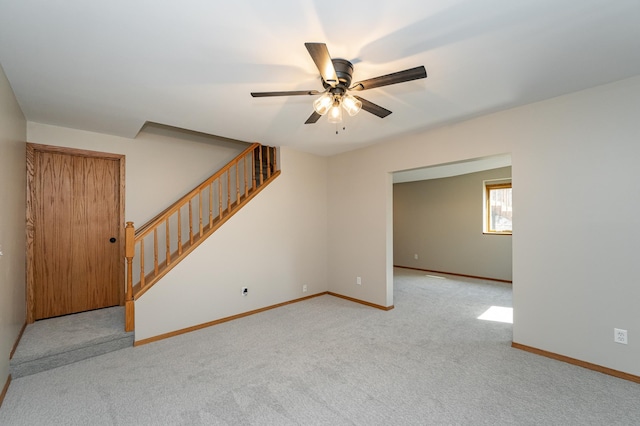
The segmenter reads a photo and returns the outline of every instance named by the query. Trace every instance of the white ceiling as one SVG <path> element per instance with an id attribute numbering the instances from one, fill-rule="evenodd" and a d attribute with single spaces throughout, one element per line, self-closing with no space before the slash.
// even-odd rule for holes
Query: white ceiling
<path id="1" fill-rule="evenodd" d="M 102 1 L 0 0 L 0 61 L 28 120 L 134 138 L 146 121 L 242 140 L 294 148 L 326 156 L 387 140 L 397 136 L 544 99 L 640 74 L 640 0 L 351 0 L 252 0 L 238 1 L 192 0 L 118 0 Z M 251 98 L 250 91 L 322 89 L 317 70 L 303 42 L 325 42 L 332 57 L 350 59 L 355 65 L 354 82 L 425 64 L 429 78 L 360 92 L 361 96 L 394 112 L 384 120 L 362 111 L 355 117 L 348 117 L 340 133 L 323 117 L 314 125 L 303 124 L 312 111 L 312 97 Z"/>

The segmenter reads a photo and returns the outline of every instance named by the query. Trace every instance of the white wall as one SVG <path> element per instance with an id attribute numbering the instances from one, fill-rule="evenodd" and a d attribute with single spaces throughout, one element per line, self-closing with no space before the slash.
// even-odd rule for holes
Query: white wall
<path id="1" fill-rule="evenodd" d="M 507 153 L 512 155 L 514 206 L 517 211 L 513 237 L 514 341 L 640 376 L 640 317 L 638 313 L 640 262 L 636 261 L 640 248 L 640 171 L 636 164 L 640 156 L 640 76 L 635 78 L 406 137 L 387 143 L 324 159 L 283 149 L 282 176 L 228 223 L 226 228 L 198 249 L 192 257 L 210 265 L 218 255 L 224 256 L 225 263 L 205 270 L 188 260 L 172 271 L 164 284 L 150 291 L 137 307 L 138 339 L 303 296 L 300 286 L 308 281 L 310 293 L 327 290 L 386 306 L 393 304 L 392 254 L 392 172 Z M 140 224 L 165 206 L 153 196 L 150 200 L 142 182 L 151 174 L 161 196 L 174 191 L 170 182 L 181 173 L 172 172 L 187 154 L 184 146 L 159 141 L 137 144 L 141 141 L 28 123 L 28 139 L 33 142 L 127 154 L 127 219 Z M 24 153 L 16 154 L 14 140 L 21 140 L 20 125 L 2 125 L 2 150 L 9 148 L 0 176 L 15 180 L 24 175 Z M 2 86 L 3 119 L 13 123 L 21 121 L 5 81 Z M 2 293 L 2 351 L 24 315 L 22 310 L 6 323 Z M 189 287 L 197 295 L 176 311 L 166 310 L 180 285 Z M 629 330 L 629 345 L 613 344 L 613 327 Z M 2 282 L 0 290 L 23 301 L 22 288 Z M 9 193 L 24 214 L 24 186 L 17 192 L 13 186 Z M 146 158 L 157 150 L 162 169 L 157 171 Z M 240 286 L 248 286 L 251 294 L 245 298 L 238 296 Z M 163 318 L 176 314 L 176 321 L 168 326 Z M 145 212 L 142 200 L 158 206 Z M 3 215 L 0 232 L 10 232 Z M 24 273 L 20 266 L 10 279 Z M 356 276 L 362 276 L 362 285 L 356 285 Z M 10 218 L 10 228 L 20 221 Z M 203 151 L 195 149 L 196 161 Z"/>
<path id="2" fill-rule="evenodd" d="M 280 163 L 282 174 L 212 236 L 136 302 L 136 341 L 327 290 L 327 191 L 326 187 L 327 159 L 282 148 Z M 141 133 L 136 140 L 36 123 L 28 123 L 28 137 L 30 142 L 115 153 L 126 154 L 126 219 L 141 225 L 237 155 L 245 146 L 230 146 L 213 144 L 156 131 Z M 244 286 L 249 287 L 249 296 L 242 297 L 239 290 Z M 302 284 L 309 286 L 306 294 L 302 292 Z"/>
<path id="3" fill-rule="evenodd" d="M 26 154 L 25 150 L 26 130 L 26 121 L 3 71 L 0 66 L 0 250 L 3 254 L 0 258 L 0 391 L 9 375 L 9 354 L 26 319 L 25 302 L 25 214 L 26 192 Z"/>
<path id="4" fill-rule="evenodd" d="M 393 205 L 393 233 L 394 265 L 495 279 L 512 281 L 512 235 L 484 234 L 484 208 L 485 180 L 511 178 L 511 167 L 506 167 L 445 178 L 433 179 L 394 184 Z M 416 253 L 419 259 L 413 258 Z"/>
<path id="5" fill-rule="evenodd" d="M 136 340 L 143 339 L 327 290 L 326 215 L 326 158 L 283 149 L 280 158 L 282 174 L 272 183 L 136 303 Z M 190 135 L 182 136 L 155 129 L 131 139 L 36 123 L 28 123 L 28 142 L 126 154 L 126 219 L 140 226 L 236 156 L 247 145 L 208 143 Z M 240 297 L 241 286 L 249 287 L 249 297 Z M 302 293 L 302 284 L 308 285 L 308 293 Z M 24 217 L 24 202 L 20 211 Z"/>
<path id="6" fill-rule="evenodd" d="M 29 122 L 27 126 L 28 142 L 120 154 L 124 154 L 126 167 L 125 178 L 126 185 L 125 216 L 127 221 L 133 221 L 135 226 L 139 227 L 162 211 L 234 158 L 249 145 L 241 143 L 231 143 L 213 138 L 206 138 L 188 133 L 182 134 L 157 128 L 142 132 L 134 139 L 126 138 L 61 127 Z"/>
<path id="7" fill-rule="evenodd" d="M 383 305 L 392 305 L 392 202 L 390 172 L 506 153 L 512 154 L 515 217 L 513 239 L 514 342 L 520 343 L 640 376 L 640 318 L 638 314 L 640 263 L 640 169 L 637 165 L 640 154 L 640 76 L 631 79 L 402 138 L 395 141 L 332 157 L 329 162 L 329 290 Z M 613 343 L 613 327 L 629 330 L 629 345 Z M 359 275 L 364 277 L 363 285 L 357 286 L 354 279 Z"/>
<path id="8" fill-rule="evenodd" d="M 280 164 L 283 173 L 136 302 L 136 341 L 177 330 L 314 294 L 327 291 L 327 189 L 326 185 L 327 159 L 282 147 Z M 249 296 L 241 296 L 241 287 L 248 287 Z M 309 290 L 303 294 L 302 287 L 305 283 Z"/>

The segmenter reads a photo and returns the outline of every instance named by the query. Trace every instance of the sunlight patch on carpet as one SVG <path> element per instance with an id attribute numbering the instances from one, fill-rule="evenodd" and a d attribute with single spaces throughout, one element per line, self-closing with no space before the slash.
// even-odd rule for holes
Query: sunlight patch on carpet
<path id="1" fill-rule="evenodd" d="M 483 320 L 500 322 L 513 324 L 513 308 L 496 306 L 491 306 L 488 310 L 478 317 L 478 319 Z"/>

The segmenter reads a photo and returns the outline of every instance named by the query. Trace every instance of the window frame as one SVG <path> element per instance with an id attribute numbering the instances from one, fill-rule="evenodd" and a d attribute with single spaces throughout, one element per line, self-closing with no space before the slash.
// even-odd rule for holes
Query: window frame
<path id="1" fill-rule="evenodd" d="M 483 234 L 488 235 L 512 235 L 513 231 L 512 230 L 504 231 L 495 230 L 491 229 L 491 204 L 490 191 L 498 189 L 512 189 L 512 183 L 510 178 L 508 179 L 492 180 L 483 182 L 484 190 L 483 221 Z"/>

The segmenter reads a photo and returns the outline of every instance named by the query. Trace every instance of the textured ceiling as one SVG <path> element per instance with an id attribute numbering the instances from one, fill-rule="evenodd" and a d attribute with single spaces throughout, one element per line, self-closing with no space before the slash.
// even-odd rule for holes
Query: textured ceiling
<path id="1" fill-rule="evenodd" d="M 134 138 L 146 121 L 232 138 L 294 148 L 327 156 L 456 121 L 552 97 L 640 74 L 640 0 L 443 0 L 421 1 L 251 0 L 231 2 L 204 0 L 114 0 L 101 2 L 81 0 L 0 0 L 0 61 L 28 120 Z M 333 58 L 345 58 L 355 63 L 354 82 L 424 64 L 429 78 L 360 92 L 361 96 L 394 112 L 383 120 L 365 112 L 345 119 L 345 131 L 327 122 L 325 116 L 312 126 L 303 124 L 312 111 L 313 97 L 251 98 L 250 91 L 322 89 L 317 70 L 303 42 L 325 42 Z"/>

